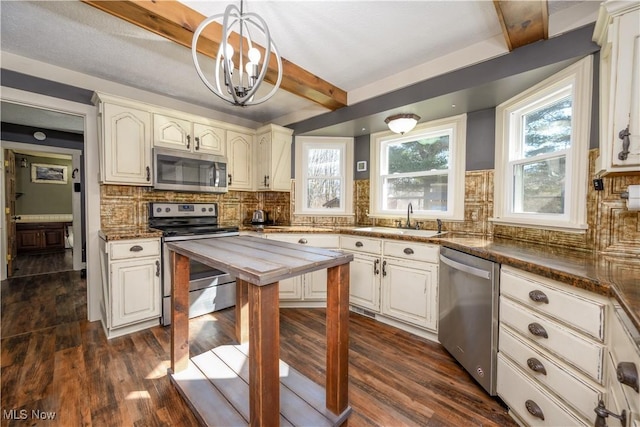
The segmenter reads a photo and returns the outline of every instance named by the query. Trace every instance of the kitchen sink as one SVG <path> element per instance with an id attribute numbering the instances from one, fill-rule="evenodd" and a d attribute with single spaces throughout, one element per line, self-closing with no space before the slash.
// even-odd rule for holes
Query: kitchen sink
<path id="1" fill-rule="evenodd" d="M 447 232 L 439 232 L 436 230 L 426 230 L 408 229 L 385 227 L 363 227 L 354 229 L 354 231 L 377 233 L 385 234 L 406 236 L 427 237 L 434 237 L 441 236 Z"/>

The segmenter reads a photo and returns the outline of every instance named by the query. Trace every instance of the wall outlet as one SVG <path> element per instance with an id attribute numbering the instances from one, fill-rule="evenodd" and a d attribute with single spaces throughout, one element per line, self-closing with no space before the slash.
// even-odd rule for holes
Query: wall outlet
<path id="1" fill-rule="evenodd" d="M 605 190 L 604 189 L 603 179 L 601 178 L 595 178 L 597 179 L 593 179 L 593 182 L 594 190 L 599 191 Z"/>

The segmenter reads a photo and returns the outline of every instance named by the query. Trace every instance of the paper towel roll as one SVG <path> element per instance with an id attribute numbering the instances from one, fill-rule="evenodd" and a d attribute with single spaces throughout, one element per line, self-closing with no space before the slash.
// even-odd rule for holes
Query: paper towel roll
<path id="1" fill-rule="evenodd" d="M 640 210 L 640 185 L 629 185 L 628 189 L 629 197 L 627 201 L 627 206 L 628 210 Z"/>

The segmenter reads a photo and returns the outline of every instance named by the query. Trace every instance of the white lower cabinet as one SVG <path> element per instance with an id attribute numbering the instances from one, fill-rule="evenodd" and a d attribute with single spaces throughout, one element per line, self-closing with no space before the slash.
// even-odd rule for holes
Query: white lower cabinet
<path id="1" fill-rule="evenodd" d="M 320 270 L 283 280 L 279 282 L 279 297 L 282 307 L 321 307 L 326 306 L 327 292 L 327 270 Z M 339 245 L 339 236 L 335 234 L 310 233 L 308 234 L 292 233 L 272 233 L 264 235 L 267 239 L 329 249 L 337 249 Z"/>
<path id="2" fill-rule="evenodd" d="M 109 242 L 100 240 L 103 290 L 102 321 L 106 336 L 110 338 L 158 325 L 161 313 L 160 248 L 160 238 L 147 239 L 125 240 Z"/>
<path id="3" fill-rule="evenodd" d="M 605 315 L 609 303 L 607 298 L 514 268 L 503 266 L 501 270 L 500 287 L 500 317 L 497 392 L 509 407 L 513 417 L 527 425 L 559 426 L 572 425 L 594 425 L 596 418 L 594 410 L 600 401 L 606 397 L 605 378 L 605 363 L 607 350 L 604 339 Z"/>
<path id="4" fill-rule="evenodd" d="M 430 331 L 437 332 L 438 284 L 438 261 L 439 247 L 435 245 L 405 241 L 388 240 L 353 236 L 341 236 L 341 249 L 354 253 L 354 259 L 350 265 L 350 304 L 373 313 L 380 320 L 389 319 Z"/>
<path id="5" fill-rule="evenodd" d="M 382 289 L 382 303 L 381 312 L 385 315 L 429 329 L 435 330 L 438 316 L 436 310 L 437 306 L 433 304 L 437 295 L 438 269 L 436 265 L 428 263 L 389 258 L 385 258 L 383 262 L 383 269 L 384 273 L 381 285 Z"/>

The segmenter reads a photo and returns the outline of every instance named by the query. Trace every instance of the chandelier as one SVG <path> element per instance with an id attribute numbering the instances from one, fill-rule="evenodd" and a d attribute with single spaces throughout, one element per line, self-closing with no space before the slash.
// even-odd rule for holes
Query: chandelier
<path id="1" fill-rule="evenodd" d="M 224 13 L 211 16 L 203 21 L 194 32 L 192 43 L 192 56 L 197 73 L 203 82 L 212 92 L 223 100 L 238 106 L 246 106 L 259 104 L 265 102 L 273 96 L 279 87 L 282 79 L 282 60 L 272 39 L 265 21 L 257 14 L 243 11 L 243 1 L 241 0 L 239 9 L 236 5 L 228 5 Z M 210 24 L 222 19 L 222 39 L 215 60 L 214 84 L 210 82 L 201 69 L 197 55 L 197 42 L 203 30 Z M 267 72 L 272 52 L 276 58 L 278 69 L 277 79 L 271 91 L 262 97 L 257 99 L 256 94 Z M 264 48 L 255 43 L 255 38 L 251 36 L 259 36 Z"/>
<path id="2" fill-rule="evenodd" d="M 387 124 L 389 128 L 392 132 L 397 133 L 403 134 L 412 130 L 420 119 L 419 115 L 413 114 L 396 114 L 385 119 L 385 123 Z"/>

